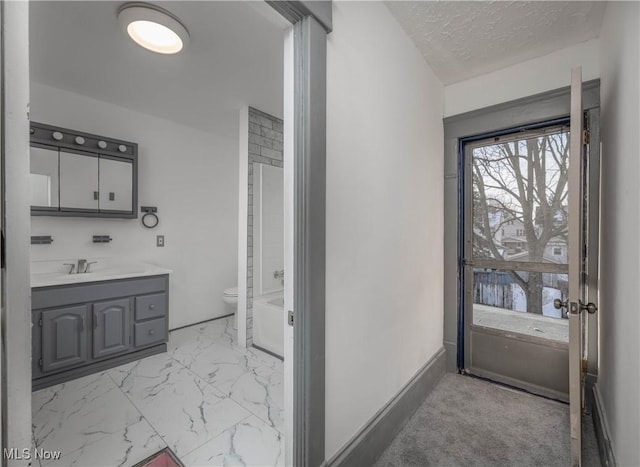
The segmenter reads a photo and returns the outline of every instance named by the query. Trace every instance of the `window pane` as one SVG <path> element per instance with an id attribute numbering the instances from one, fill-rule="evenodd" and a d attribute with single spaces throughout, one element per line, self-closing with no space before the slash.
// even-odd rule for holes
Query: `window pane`
<path id="1" fill-rule="evenodd" d="M 567 264 L 567 192 L 568 170 L 568 131 L 559 127 L 554 131 L 519 139 L 512 138 L 502 141 L 497 137 L 489 143 L 480 144 L 472 149 L 472 177 L 473 257 L 513 261 L 544 262 L 562 264 Z"/>
<path id="2" fill-rule="evenodd" d="M 556 310 L 553 303 L 556 298 L 566 302 L 568 290 L 568 274 L 537 273 L 518 271 L 491 270 L 475 268 L 473 275 L 473 324 L 480 326 L 529 335 L 568 343 L 568 321 L 566 317 L 566 310 Z"/>

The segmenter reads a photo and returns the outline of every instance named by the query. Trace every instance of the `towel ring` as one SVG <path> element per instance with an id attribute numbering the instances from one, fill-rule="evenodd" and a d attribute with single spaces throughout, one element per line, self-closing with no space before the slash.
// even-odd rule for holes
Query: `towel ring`
<path id="1" fill-rule="evenodd" d="M 151 229 L 155 228 L 159 223 L 159 219 L 157 215 L 155 213 L 151 212 L 147 212 L 142 216 L 141 221 L 144 227 Z"/>

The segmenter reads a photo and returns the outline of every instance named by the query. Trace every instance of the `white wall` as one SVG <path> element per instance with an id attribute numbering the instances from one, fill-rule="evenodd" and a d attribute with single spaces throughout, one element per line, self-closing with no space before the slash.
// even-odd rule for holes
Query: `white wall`
<path id="1" fill-rule="evenodd" d="M 568 86 L 570 82 L 570 72 L 573 67 L 582 65 L 583 69 L 583 80 L 588 81 L 599 77 L 599 51 L 598 40 L 595 39 L 556 51 L 550 54 L 530 60 L 445 87 L 445 117 L 450 116 L 512 100 Z"/>
<path id="2" fill-rule="evenodd" d="M 32 235 L 50 235 L 55 239 L 53 245 L 32 245 L 32 261 L 108 257 L 147 261 L 173 270 L 170 282 L 170 329 L 213 318 L 230 312 L 222 302 L 223 289 L 237 285 L 238 177 L 238 141 L 217 136 L 214 132 L 204 132 L 83 96 L 32 82 L 31 91 L 31 120 L 139 143 L 139 206 L 157 206 L 160 220 L 159 228 L 149 230 L 143 227 L 139 220 L 32 217 Z M 110 244 L 92 244 L 92 235 L 107 234 L 114 238 Z M 165 235 L 166 247 L 155 247 L 157 234 Z"/>
<path id="3" fill-rule="evenodd" d="M 443 332 L 443 87 L 382 2 L 333 2 L 334 30 L 328 37 L 327 77 L 326 378 L 326 457 L 330 458 L 375 415 L 442 346 Z"/>
<path id="4" fill-rule="evenodd" d="M 600 325 L 600 368 L 598 382 L 611 432 L 613 448 L 618 463 L 625 466 L 640 465 L 640 331 L 639 296 L 638 292 L 640 255 L 640 227 L 638 205 L 640 194 L 638 181 L 640 174 L 639 154 L 640 102 L 640 5 L 636 2 L 613 2 L 608 4 L 601 34 L 601 110 L 602 170 L 601 242 L 601 292 L 599 313 Z"/>

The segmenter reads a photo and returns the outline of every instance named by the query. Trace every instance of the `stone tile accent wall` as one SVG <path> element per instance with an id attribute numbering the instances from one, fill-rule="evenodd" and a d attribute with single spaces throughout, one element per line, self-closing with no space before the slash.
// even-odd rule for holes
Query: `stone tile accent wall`
<path id="1" fill-rule="evenodd" d="M 248 159 L 248 209 L 247 268 L 247 334 L 247 347 L 253 343 L 253 214 L 253 177 L 255 164 L 264 164 L 283 168 L 283 124 L 282 120 L 253 108 L 249 106 Z"/>

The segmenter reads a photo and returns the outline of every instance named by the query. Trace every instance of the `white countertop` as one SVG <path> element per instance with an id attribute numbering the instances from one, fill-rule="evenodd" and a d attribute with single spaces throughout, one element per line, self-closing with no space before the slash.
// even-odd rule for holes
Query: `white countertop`
<path id="1" fill-rule="evenodd" d="M 97 260 L 96 264 L 92 264 L 88 273 L 68 274 L 69 267 L 63 263 L 73 263 L 77 264 L 77 260 L 62 261 L 40 261 L 31 263 L 31 288 L 101 281 L 170 274 L 172 270 L 155 265 L 142 262 L 128 262 L 109 259 L 88 259 L 89 262 Z"/>

